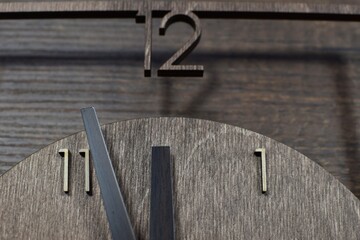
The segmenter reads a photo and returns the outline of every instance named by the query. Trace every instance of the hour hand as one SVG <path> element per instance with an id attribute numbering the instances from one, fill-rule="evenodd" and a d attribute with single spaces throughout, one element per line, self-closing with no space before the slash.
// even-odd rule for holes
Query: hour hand
<path id="1" fill-rule="evenodd" d="M 101 192 L 110 228 L 113 240 L 135 240 L 135 236 L 130 221 L 117 180 L 104 139 L 98 120 L 95 109 L 92 107 L 81 109 L 82 117 L 86 132 L 89 146 Z"/>

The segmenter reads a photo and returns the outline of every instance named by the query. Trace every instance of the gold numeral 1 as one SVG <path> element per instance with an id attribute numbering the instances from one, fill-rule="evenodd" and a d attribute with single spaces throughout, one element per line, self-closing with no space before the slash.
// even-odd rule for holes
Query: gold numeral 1
<path id="1" fill-rule="evenodd" d="M 59 153 L 64 159 L 64 163 L 63 180 L 63 191 L 66 193 L 70 192 L 69 191 L 69 150 L 67 149 L 61 149 L 60 148 Z"/>
<path id="2" fill-rule="evenodd" d="M 90 186 L 90 166 L 89 153 L 90 155 L 89 149 L 81 149 L 79 152 L 81 156 L 83 156 L 85 159 L 85 192 L 89 194 L 91 193 Z"/>
<path id="3" fill-rule="evenodd" d="M 267 182 L 266 165 L 266 157 L 265 148 L 259 148 L 255 150 L 255 154 L 260 155 L 261 159 L 261 166 L 262 186 L 262 193 L 266 193 L 267 191 Z"/>

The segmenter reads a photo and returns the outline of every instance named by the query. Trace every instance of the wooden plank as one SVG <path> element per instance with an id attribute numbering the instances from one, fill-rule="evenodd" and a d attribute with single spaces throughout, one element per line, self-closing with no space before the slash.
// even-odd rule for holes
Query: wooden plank
<path id="1" fill-rule="evenodd" d="M 268 2 L 270 3 L 221 1 L 217 2 L 207 1 L 186 2 L 174 1 L 153 1 L 151 5 L 151 10 L 155 12 L 154 17 L 161 16 L 166 12 L 172 10 L 193 11 L 201 17 L 206 18 L 230 17 L 234 18 L 251 19 L 284 19 L 311 20 L 360 21 L 360 6 L 353 4 L 321 4 L 299 3 L 280 3 Z M 137 12 L 149 7 L 146 2 L 128 0 L 130 1 L 75 1 L 23 2 L 10 2 L 0 3 L 0 18 L 7 19 L 63 18 L 110 18 L 127 17 L 134 18 Z"/>

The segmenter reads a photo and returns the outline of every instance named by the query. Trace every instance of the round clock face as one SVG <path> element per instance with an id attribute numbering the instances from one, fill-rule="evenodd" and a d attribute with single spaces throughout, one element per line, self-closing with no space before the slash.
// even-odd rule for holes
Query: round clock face
<path id="1" fill-rule="evenodd" d="M 202 120 L 179 118 L 151 118 L 126 121 L 105 125 L 103 131 L 106 144 L 124 200 L 135 235 L 139 239 L 149 239 L 153 219 L 150 215 L 151 209 L 157 203 L 153 195 L 156 188 L 168 184 L 169 188 L 161 188 L 160 193 L 169 192 L 172 200 L 175 239 L 360 239 L 360 205 L 356 197 L 333 177 L 312 161 L 289 147 L 256 133 L 233 126 Z M 96 174 L 92 165 L 90 165 L 90 176 L 87 176 L 87 159 L 84 153 L 88 146 L 85 132 L 80 132 L 54 143 L 30 156 L 0 177 L 0 239 L 110 239 L 111 235 Z M 164 146 L 170 154 L 168 161 L 171 178 L 163 178 L 156 180 L 157 171 L 154 167 L 154 152 Z"/>

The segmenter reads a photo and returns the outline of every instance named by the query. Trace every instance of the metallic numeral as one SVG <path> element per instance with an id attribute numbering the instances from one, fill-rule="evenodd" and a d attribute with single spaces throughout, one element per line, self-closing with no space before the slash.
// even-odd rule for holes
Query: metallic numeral
<path id="1" fill-rule="evenodd" d="M 85 192 L 89 194 L 91 193 L 90 186 L 90 161 L 89 159 L 90 153 L 89 149 L 81 149 L 79 152 L 81 156 L 83 156 L 85 159 Z"/>
<path id="2" fill-rule="evenodd" d="M 267 180 L 266 161 L 266 157 L 265 148 L 259 148 L 255 150 L 255 154 L 258 155 L 260 155 L 261 159 L 261 172 L 262 182 L 261 180 L 262 186 L 262 193 L 264 193 L 264 195 L 267 191 Z"/>
<path id="3" fill-rule="evenodd" d="M 63 176 L 63 191 L 66 193 L 70 192 L 69 191 L 69 150 L 67 149 L 60 149 L 59 152 L 60 155 L 64 158 L 64 162 L 63 167 L 64 165 Z"/>

